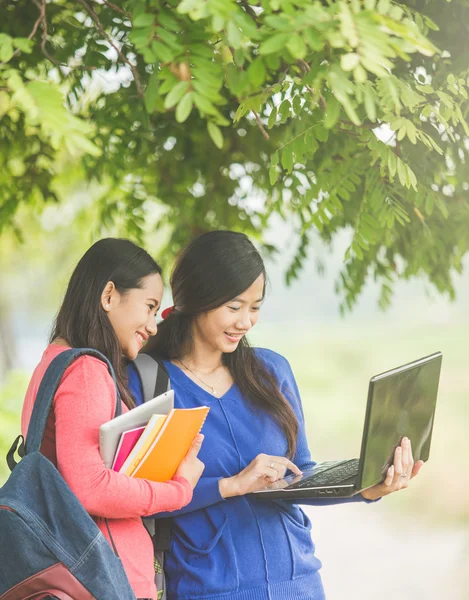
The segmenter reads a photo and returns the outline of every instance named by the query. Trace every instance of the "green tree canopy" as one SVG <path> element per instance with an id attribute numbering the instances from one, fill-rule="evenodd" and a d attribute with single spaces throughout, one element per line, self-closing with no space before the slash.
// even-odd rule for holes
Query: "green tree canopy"
<path id="1" fill-rule="evenodd" d="M 461 261 L 469 247 L 469 173 L 465 162 L 469 148 L 468 103 L 469 79 L 469 0 L 410 0 L 404 3 L 387 0 L 129 0 L 115 4 L 108 0 L 0 0 L 2 18 L 0 40 L 0 229 L 12 228 L 21 233 L 15 218 L 21 205 L 35 210 L 62 199 L 55 183 L 69 171 L 80 181 L 99 184 L 101 193 L 95 218 L 105 226 L 119 218 L 127 234 L 139 240 L 152 202 L 161 208 L 160 224 L 170 229 L 168 248 L 171 254 L 195 234 L 213 228 L 238 228 L 262 240 L 271 216 L 276 213 L 295 226 L 297 248 L 286 280 L 298 275 L 314 231 L 329 243 L 336 232 L 348 227 L 353 233 L 336 286 L 346 308 L 352 305 L 369 276 L 382 282 L 381 305 L 388 304 L 394 279 L 423 275 L 441 291 L 453 295 L 452 272 L 461 270 Z"/>

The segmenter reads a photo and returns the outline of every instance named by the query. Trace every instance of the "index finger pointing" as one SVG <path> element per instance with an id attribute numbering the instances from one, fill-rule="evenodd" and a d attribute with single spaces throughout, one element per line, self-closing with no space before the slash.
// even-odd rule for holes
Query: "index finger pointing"
<path id="1" fill-rule="evenodd" d="M 269 460 L 271 459 L 275 462 L 281 464 L 287 469 L 291 471 L 295 474 L 298 475 L 302 475 L 302 471 L 292 462 L 285 457 L 268 456 Z"/>
<path id="2" fill-rule="evenodd" d="M 287 460 L 287 468 L 295 474 L 298 475 L 302 475 L 302 471 L 293 463 L 291 461 Z"/>

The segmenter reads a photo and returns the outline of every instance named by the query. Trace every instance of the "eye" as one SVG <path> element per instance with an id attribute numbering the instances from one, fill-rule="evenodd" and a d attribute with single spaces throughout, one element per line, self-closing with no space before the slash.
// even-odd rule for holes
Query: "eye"
<path id="1" fill-rule="evenodd" d="M 252 307 L 252 310 L 256 311 L 260 311 L 261 307 L 262 306 L 255 306 L 257 307 Z"/>
<path id="2" fill-rule="evenodd" d="M 156 307 L 157 306 L 153 304 L 149 304 L 147 305 L 150 310 L 151 311 L 155 309 Z"/>
<path id="3" fill-rule="evenodd" d="M 233 311 L 239 311 L 240 309 L 240 307 L 235 307 L 229 306 L 228 308 Z"/>

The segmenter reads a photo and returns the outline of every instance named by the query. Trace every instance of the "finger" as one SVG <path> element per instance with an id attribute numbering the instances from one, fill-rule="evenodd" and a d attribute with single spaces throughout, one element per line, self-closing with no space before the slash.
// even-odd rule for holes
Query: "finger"
<path id="1" fill-rule="evenodd" d="M 411 441 L 409 438 L 408 442 L 409 448 L 409 464 L 408 471 L 409 477 L 411 477 L 413 472 L 414 465 L 414 461 L 412 449 Z"/>
<path id="2" fill-rule="evenodd" d="M 278 475 L 278 471 L 274 468 L 269 466 L 263 469 L 263 478 L 272 483 L 276 482 L 279 478 Z"/>
<path id="3" fill-rule="evenodd" d="M 409 441 L 407 437 L 404 437 L 401 443 L 402 452 L 401 456 L 402 464 L 402 472 L 403 474 L 407 474 L 410 472 L 408 471 L 409 465 Z"/>
<path id="4" fill-rule="evenodd" d="M 395 469 L 394 465 L 392 465 L 388 468 L 386 477 L 383 483 L 384 483 L 385 486 L 390 487 L 392 484 L 394 477 L 394 473 Z"/>
<path id="5" fill-rule="evenodd" d="M 187 456 L 193 457 L 197 457 L 198 454 L 200 450 L 204 439 L 204 435 L 202 434 L 198 434 L 194 439 L 188 452 Z"/>
<path id="6" fill-rule="evenodd" d="M 276 463 L 275 468 L 277 471 L 278 475 L 278 479 L 282 479 L 285 477 L 286 469 L 287 468 L 282 465 L 277 465 Z"/>
<path id="7" fill-rule="evenodd" d="M 412 479 L 413 478 L 418 475 L 420 471 L 424 464 L 424 461 L 420 460 L 414 464 L 410 478 Z"/>
<path id="8" fill-rule="evenodd" d="M 296 475 L 302 475 L 302 472 L 294 463 L 287 459 L 285 459 L 286 461 L 286 465 L 284 462 L 286 469 L 287 469 L 291 471 Z"/>
<path id="9" fill-rule="evenodd" d="M 402 470 L 402 450 L 401 446 L 398 446 L 395 451 L 394 458 L 394 479 L 396 480 L 399 478 L 403 471 Z"/>
<path id="10" fill-rule="evenodd" d="M 295 464 L 285 457 L 277 456 L 267 456 L 269 466 L 274 461 L 276 466 L 281 465 L 287 470 L 291 470 L 294 474 L 298 475 L 302 475 L 302 472 Z"/>

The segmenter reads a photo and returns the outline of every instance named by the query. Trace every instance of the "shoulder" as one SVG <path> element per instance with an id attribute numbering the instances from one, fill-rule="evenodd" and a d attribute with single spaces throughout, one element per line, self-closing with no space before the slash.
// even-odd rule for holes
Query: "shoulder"
<path id="1" fill-rule="evenodd" d="M 87 423 L 91 422 L 102 423 L 113 417 L 116 399 L 116 386 L 106 364 L 98 358 L 88 355 L 84 355 L 77 358 L 66 370 L 57 391 L 54 401 L 54 406 L 57 414 L 68 419 L 72 416 L 76 418 L 85 419 Z"/>
<path id="2" fill-rule="evenodd" d="M 98 358 L 90 355 L 84 355 L 79 357 L 67 368 L 61 381 L 61 385 L 73 382 L 75 384 L 81 382 L 85 385 L 95 386 L 101 389 L 105 388 L 110 389 L 114 389 L 115 385 L 106 363 Z"/>
<path id="3" fill-rule="evenodd" d="M 291 376 L 292 372 L 290 364 L 286 358 L 280 354 L 270 349 L 255 347 L 253 351 L 256 357 L 263 362 L 268 369 L 276 374 L 279 379 L 284 379 Z"/>

